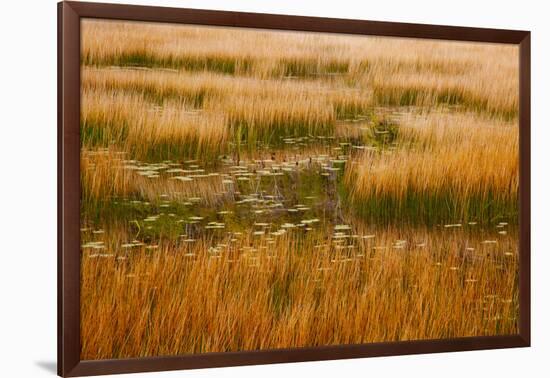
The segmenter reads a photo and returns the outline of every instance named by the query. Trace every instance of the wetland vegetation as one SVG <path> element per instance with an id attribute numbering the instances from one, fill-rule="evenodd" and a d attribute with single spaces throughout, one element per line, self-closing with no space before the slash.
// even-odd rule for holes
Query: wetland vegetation
<path id="1" fill-rule="evenodd" d="M 102 359 L 506 334 L 517 333 L 518 299 L 518 48 L 504 45 L 450 42 L 84 20 L 82 25 L 81 188 L 81 359 Z"/>

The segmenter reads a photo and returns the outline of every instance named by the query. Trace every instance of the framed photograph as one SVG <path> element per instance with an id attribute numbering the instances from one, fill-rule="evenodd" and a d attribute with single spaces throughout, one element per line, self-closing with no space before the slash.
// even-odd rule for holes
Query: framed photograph
<path id="1" fill-rule="evenodd" d="M 59 269 L 58 375 L 64 376 L 91 375 L 530 346 L 530 32 L 520 31 L 74 2 L 58 3 Z"/>

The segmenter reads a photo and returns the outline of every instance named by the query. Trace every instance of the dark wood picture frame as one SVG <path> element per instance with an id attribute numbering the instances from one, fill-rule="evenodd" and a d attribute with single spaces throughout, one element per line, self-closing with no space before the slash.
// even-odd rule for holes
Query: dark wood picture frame
<path id="1" fill-rule="evenodd" d="M 72 2 L 60 2 L 58 6 L 58 375 L 63 376 L 77 376 L 215 367 L 368 357 L 518 347 L 528 347 L 530 343 L 530 31 L 504 30 L 338 19 L 158 7 Z M 520 237 L 519 241 L 520 259 L 520 273 L 519 282 L 520 304 L 519 333 L 515 335 L 381 343 L 223 353 L 92 361 L 80 360 L 80 245 L 79 222 L 80 181 L 79 134 L 80 100 L 80 18 L 93 18 L 254 28 L 434 39 L 514 44 L 519 46 L 519 61 L 520 192 Z"/>

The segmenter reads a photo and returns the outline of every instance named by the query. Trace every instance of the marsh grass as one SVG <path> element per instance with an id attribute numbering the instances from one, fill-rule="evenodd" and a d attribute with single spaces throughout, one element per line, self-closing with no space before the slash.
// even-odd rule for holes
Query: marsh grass
<path id="1" fill-rule="evenodd" d="M 153 68 L 160 68 L 183 69 L 189 71 L 209 71 L 232 75 L 237 74 L 244 74 L 250 69 L 251 61 L 241 58 L 237 59 L 229 57 L 217 56 L 195 56 L 189 55 L 164 57 L 160 58 L 153 54 L 147 51 L 132 51 L 121 54 L 106 56 L 99 59 L 93 57 L 89 55 L 84 56 L 83 63 L 88 65 L 107 66 L 131 66 Z"/>
<path id="2" fill-rule="evenodd" d="M 228 147 L 231 142 L 240 150 L 255 150 L 259 144 L 281 145 L 283 138 L 317 135 L 332 136 L 337 119 L 372 116 L 372 103 L 369 91 L 336 92 L 331 88 L 310 83 L 292 83 L 276 82 L 265 85 L 259 80 L 249 79 L 243 82 L 237 79 L 221 78 L 208 74 L 196 77 L 187 74 L 159 73 L 152 75 L 141 73 L 107 70 L 85 70 L 83 76 L 83 113 L 81 119 L 81 144 L 88 147 L 114 145 L 138 157 L 169 159 L 173 157 L 187 157 L 207 159 L 231 152 Z M 143 143 L 144 138 L 152 143 Z"/>
<path id="3" fill-rule="evenodd" d="M 89 92 L 84 95 L 81 119 L 81 145 L 85 148 L 101 147 L 106 148 L 112 146 L 140 158 L 158 159 L 162 160 L 177 157 L 195 157 L 200 156 L 206 158 L 213 157 L 223 152 L 226 145 L 227 134 L 224 125 L 224 115 L 208 114 L 198 116 L 192 107 L 188 107 L 185 103 L 173 101 L 165 104 L 162 108 L 148 103 L 141 95 L 129 94 L 123 94 L 116 92 Z M 143 143 L 144 139 L 150 142 Z"/>
<path id="4" fill-rule="evenodd" d="M 517 115 L 518 91 L 517 59 L 501 59 L 506 56 L 517 55 L 517 48 L 501 45 L 454 43 L 445 44 L 431 41 L 370 38 L 316 34 L 300 34 L 288 32 L 273 33 L 238 29 L 220 32 L 215 28 L 180 27 L 176 30 L 168 26 L 88 21 L 83 30 L 92 37 L 83 40 L 82 63 L 87 66 L 124 66 L 174 69 L 178 70 L 219 73 L 235 76 L 256 77 L 261 79 L 284 78 L 312 78 L 330 83 L 344 83 L 355 89 L 358 85 L 373 89 L 377 104 L 423 105 L 452 104 L 460 105 L 470 111 L 475 110 L 514 119 Z"/>
<path id="5" fill-rule="evenodd" d="M 377 104 L 391 106 L 436 106 L 443 105 L 458 106 L 463 108 L 468 111 L 474 111 L 482 114 L 485 113 L 502 118 L 506 120 L 514 120 L 518 115 L 518 101 L 496 104 L 489 98 L 482 97 L 470 90 L 456 86 L 449 85 L 442 88 L 430 88 L 425 82 L 417 84 L 413 86 L 407 83 L 400 82 L 394 86 L 389 85 L 386 81 L 381 84 L 375 84 L 373 87 L 374 99 Z"/>
<path id="6" fill-rule="evenodd" d="M 215 176 L 203 178 L 188 182 L 172 179 L 176 174 L 165 174 L 161 177 L 155 177 L 161 172 L 170 168 L 169 163 L 154 166 L 148 165 L 137 166 L 134 161 L 125 160 L 126 153 L 106 149 L 97 151 L 81 150 L 81 209 L 83 218 L 94 223 L 109 223 L 116 220 L 130 221 L 138 215 L 149 214 L 160 206 L 164 202 L 169 201 L 172 206 L 182 207 L 181 203 L 188 198 L 200 198 L 201 203 L 212 206 L 223 201 L 224 186 L 220 177 Z M 148 176 L 140 175 L 138 169 L 142 172 L 150 172 L 154 174 Z M 129 207 L 123 203 L 126 199 L 134 202 Z"/>
<path id="7" fill-rule="evenodd" d="M 81 62 L 81 359 L 104 359 L 477 336 L 517 334 L 518 328 L 518 192 L 519 188 L 518 93 L 518 52 L 515 46 L 256 30 L 83 20 Z"/>
<path id="8" fill-rule="evenodd" d="M 516 249 L 513 236 L 502 237 L 495 246 L 461 232 L 431 232 L 415 230 L 408 234 L 395 230 L 387 230 L 377 234 L 375 239 L 362 242 L 350 253 L 339 253 L 332 249 L 316 247 L 327 243 L 323 235 L 312 235 L 303 240 L 284 236 L 268 248 L 267 241 L 254 242 L 255 250 L 249 249 L 252 239 L 245 238 L 231 244 L 222 253 L 207 253 L 208 243 L 200 241 L 175 249 L 161 246 L 151 252 L 139 247 L 130 252 L 120 252 L 108 258 L 82 257 L 82 359 L 143 357 L 148 356 L 363 343 L 406 340 L 433 339 L 516 333 L 518 293 L 513 289 L 517 283 L 517 255 L 505 255 L 507 251 Z M 397 239 L 407 239 L 406 248 L 394 248 Z M 465 251 L 466 246 L 475 248 L 474 252 Z"/>
<path id="9" fill-rule="evenodd" d="M 519 177 L 519 149 L 517 129 L 500 123 L 483 124 L 473 115 L 448 115 L 408 117 L 402 120 L 404 125 L 399 128 L 399 139 L 402 144 L 398 150 L 366 153 L 353 162 L 353 168 L 348 170 L 346 178 L 350 188 L 349 196 L 360 213 L 371 219 L 398 219 L 412 222 L 420 220 L 438 223 L 451 220 L 493 222 L 499 219 L 517 220 Z"/>

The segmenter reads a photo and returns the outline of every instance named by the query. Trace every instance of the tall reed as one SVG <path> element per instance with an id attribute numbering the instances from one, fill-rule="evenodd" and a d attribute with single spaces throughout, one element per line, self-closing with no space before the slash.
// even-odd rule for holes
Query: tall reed
<path id="1" fill-rule="evenodd" d="M 222 252 L 212 253 L 206 240 L 176 247 L 160 247 L 152 252 L 138 247 L 129 252 L 122 249 L 108 249 L 102 257 L 87 251 L 82 258 L 81 311 L 82 348 L 81 359 L 121 358 L 330 345 L 511 334 L 517 333 L 517 252 L 516 233 L 498 237 L 498 244 L 486 244 L 477 236 L 459 231 L 428 232 L 420 229 L 398 230 L 377 231 L 375 238 L 362 241 L 353 249 L 336 250 L 323 234 L 313 234 L 303 240 L 290 235 L 280 237 L 273 246 L 268 240 L 248 235 L 229 244 Z"/>
<path id="2" fill-rule="evenodd" d="M 396 150 L 377 153 L 367 152 L 353 162 L 347 171 L 346 181 L 350 188 L 350 196 L 355 207 L 367 218 L 376 219 L 429 222 L 477 221 L 488 222 L 500 219 L 512 220 L 517 219 L 519 181 L 519 145 L 517 128 L 504 124 L 492 124 L 482 123 L 473 115 L 431 115 L 401 120 L 398 140 L 403 144 Z"/>

